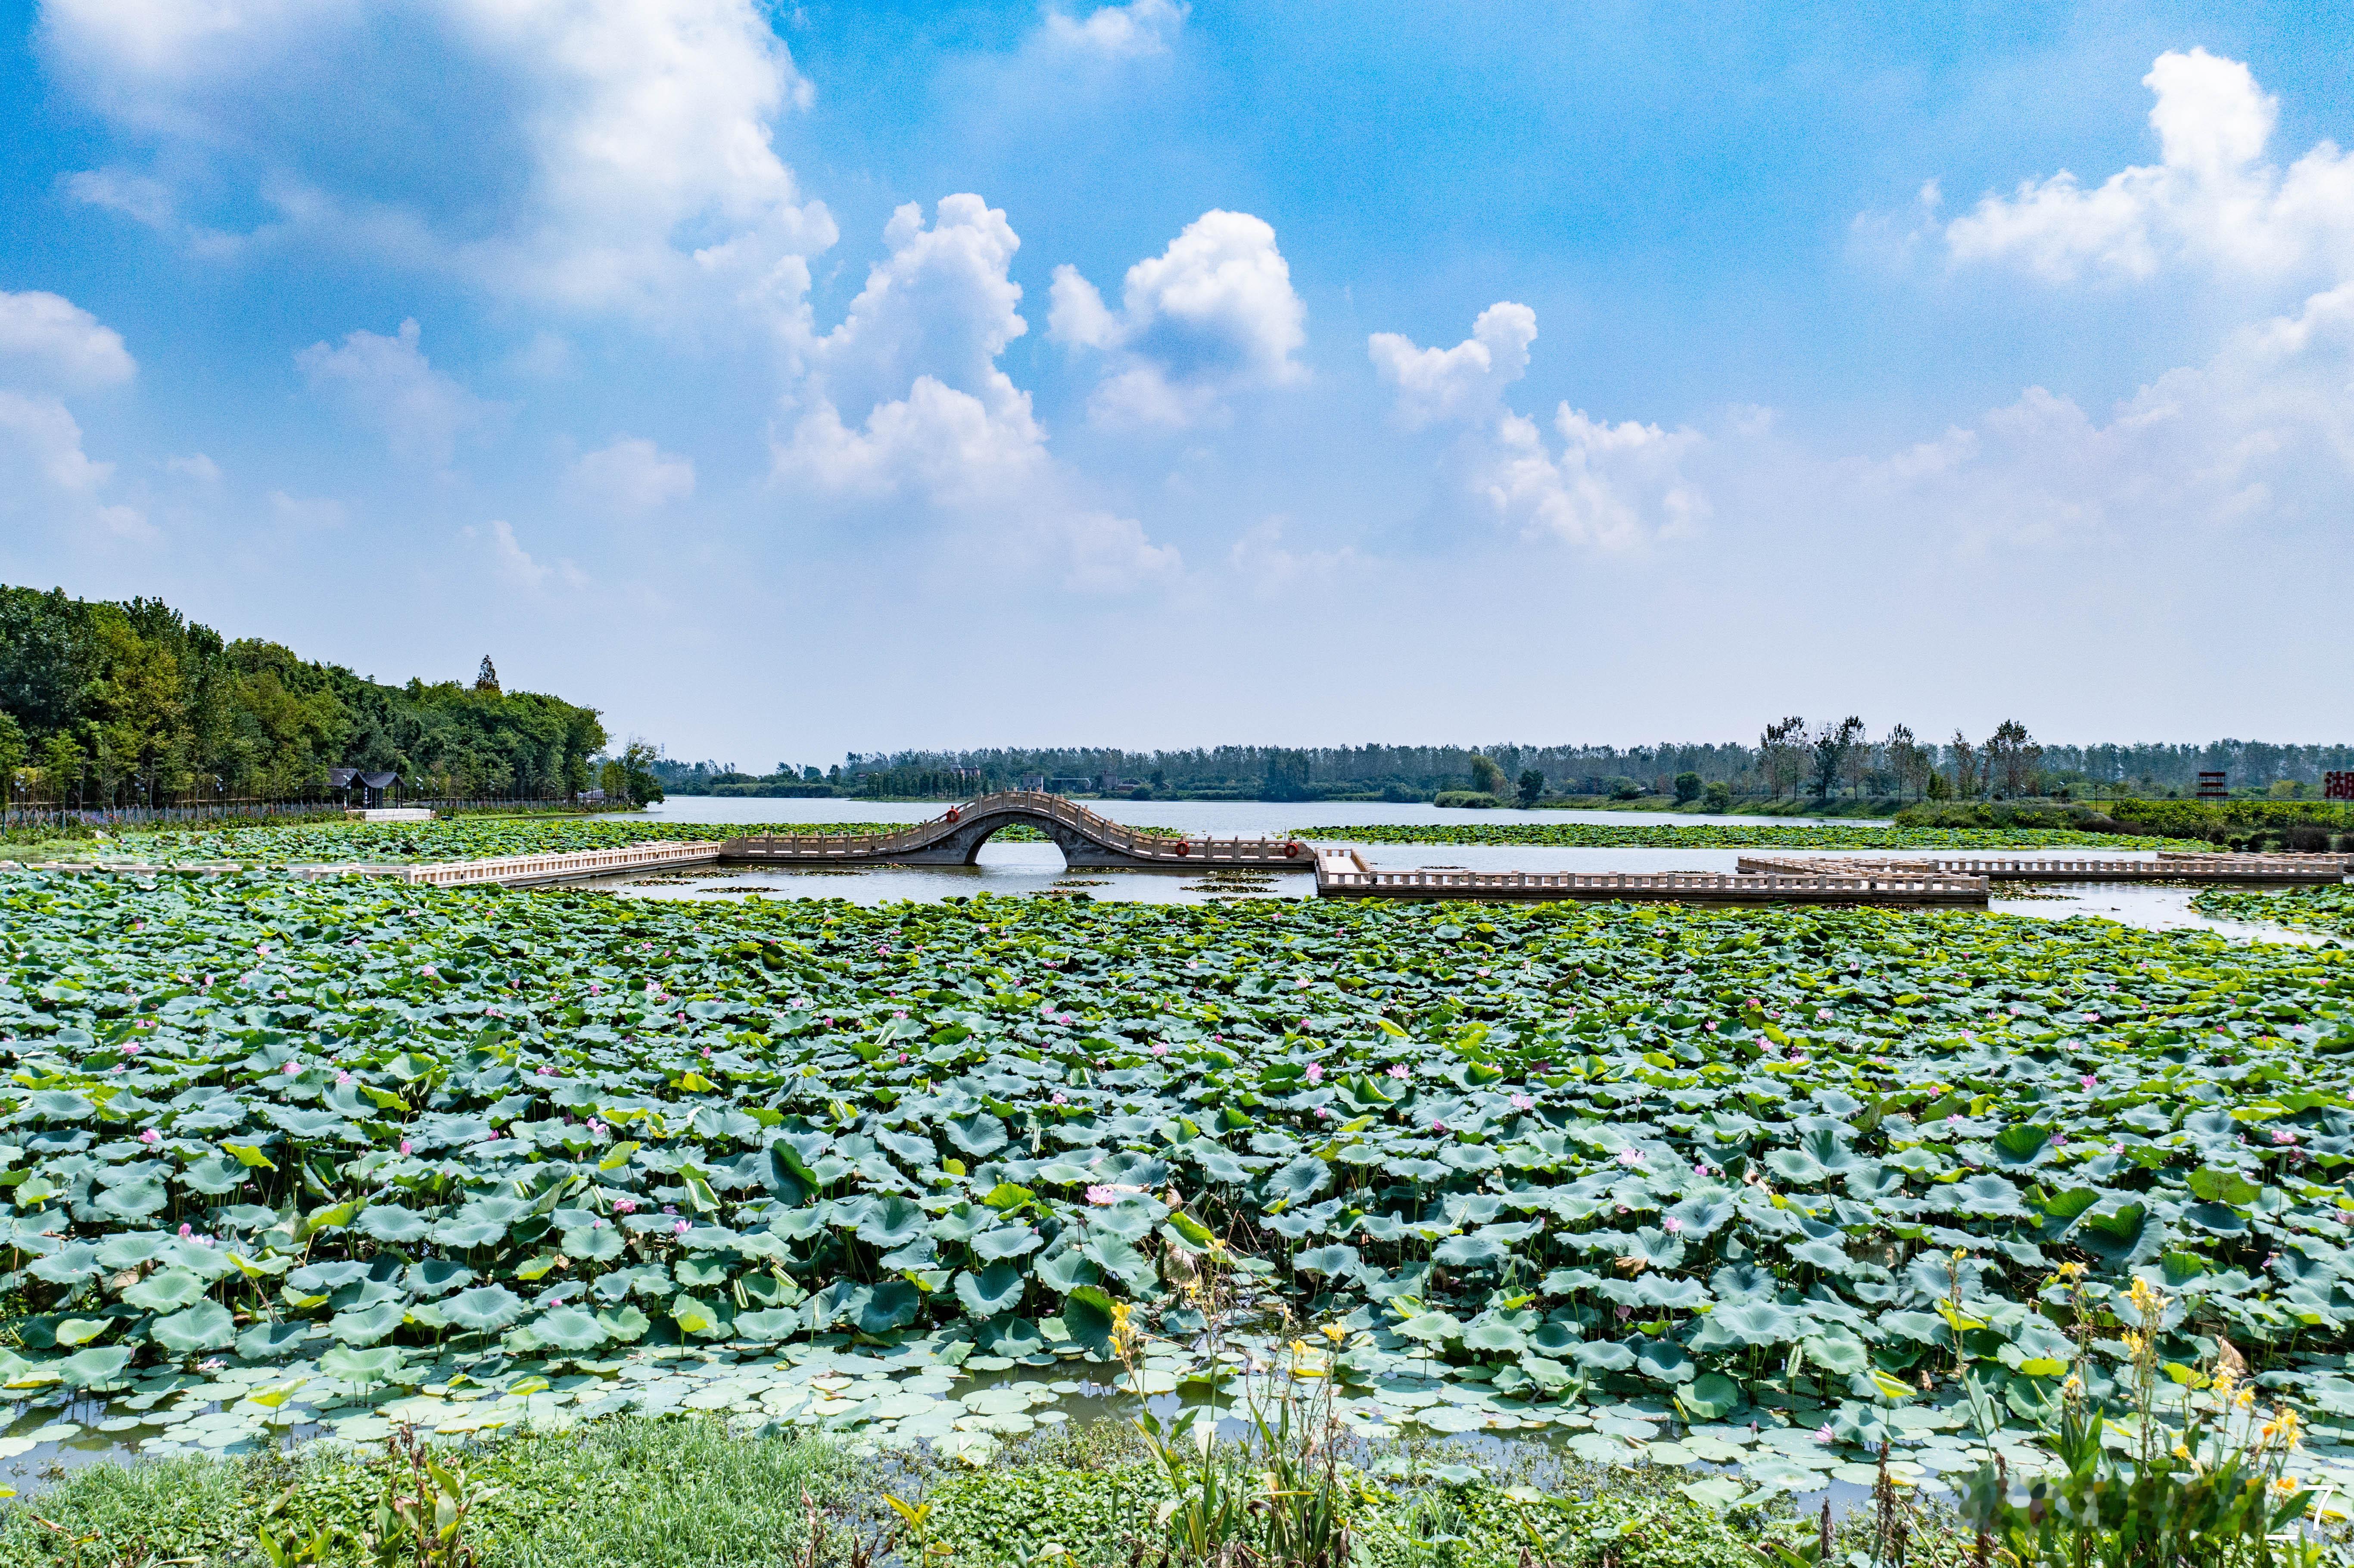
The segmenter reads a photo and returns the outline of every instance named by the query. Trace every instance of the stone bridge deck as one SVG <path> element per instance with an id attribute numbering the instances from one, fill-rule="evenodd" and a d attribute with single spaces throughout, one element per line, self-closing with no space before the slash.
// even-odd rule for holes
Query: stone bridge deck
<path id="1" fill-rule="evenodd" d="M 1017 824 L 1038 828 L 1059 847 L 1069 868 L 1193 871 L 1209 867 L 1310 873 L 1315 859 L 1306 844 L 1295 840 L 1162 835 L 1123 825 L 1059 796 L 1032 791 L 1007 791 L 979 798 L 936 819 L 895 831 L 868 834 L 767 834 L 726 841 L 720 858 L 733 863 L 835 866 L 879 864 L 974 864 L 982 845 L 999 831 Z"/>

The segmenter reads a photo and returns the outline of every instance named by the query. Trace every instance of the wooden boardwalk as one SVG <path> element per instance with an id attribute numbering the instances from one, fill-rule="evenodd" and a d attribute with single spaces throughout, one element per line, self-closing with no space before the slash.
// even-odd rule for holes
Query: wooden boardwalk
<path id="1" fill-rule="evenodd" d="M 2012 882 L 2176 882 L 2317 885 L 2339 882 L 2346 873 L 2344 856 L 2269 856 L 2181 853 L 2145 859 L 2041 856 L 2035 857 L 1905 858 L 1743 855 L 1736 863 L 1743 874 L 1948 874 Z"/>
<path id="2" fill-rule="evenodd" d="M 1990 888 L 1986 878 L 1940 874 L 1891 873 L 1842 874 L 1773 872 L 1729 875 L 1709 873 L 1609 874 L 1459 871 L 1452 869 L 1379 871 L 1353 850 L 1320 847 L 1317 852 L 1318 895 L 1324 897 L 1481 901 L 1627 901 L 1739 904 L 1785 903 L 1985 907 Z"/>

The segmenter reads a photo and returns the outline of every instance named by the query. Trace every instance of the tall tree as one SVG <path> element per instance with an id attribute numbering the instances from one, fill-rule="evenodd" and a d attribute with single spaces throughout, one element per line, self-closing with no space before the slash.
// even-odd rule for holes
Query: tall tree
<path id="1" fill-rule="evenodd" d="M 1810 741 L 1815 776 L 1815 794 L 1826 799 L 1839 776 L 1842 763 L 1866 733 L 1861 716 L 1850 715 L 1839 721 L 1824 721 Z"/>
<path id="2" fill-rule="evenodd" d="M 1766 726 L 1760 740 L 1761 768 L 1766 776 L 1770 795 L 1776 798 L 1794 794 L 1805 767 L 1806 721 L 1800 715 L 1791 715 Z"/>

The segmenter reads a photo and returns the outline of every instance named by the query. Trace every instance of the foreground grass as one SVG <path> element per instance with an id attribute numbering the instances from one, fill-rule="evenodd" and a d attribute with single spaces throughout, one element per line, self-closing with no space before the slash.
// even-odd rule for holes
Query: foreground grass
<path id="1" fill-rule="evenodd" d="M 1019 1568 L 1062 1548 L 1074 1566 L 1128 1563 L 1136 1542 L 1159 1540 L 1153 1510 L 1168 1496 L 1128 1427 L 1107 1423 L 1022 1443 L 981 1471 L 942 1468 L 923 1456 L 858 1457 L 823 1437 L 740 1436 L 716 1420 L 618 1418 L 562 1433 L 531 1432 L 446 1450 L 467 1472 L 472 1500 L 464 1534 L 482 1568 L 697 1568 L 720 1564 L 812 1563 L 810 1504 L 821 1511 L 817 1565 L 850 1564 L 876 1546 L 875 1561 L 914 1561 L 910 1542 L 896 1541 L 885 1495 L 931 1503 L 933 1536 L 955 1568 Z M 1500 1568 L 1518 1562 L 1529 1525 L 1554 1542 L 1554 1568 L 1754 1568 L 1761 1542 L 1800 1536 L 1808 1526 L 1785 1510 L 1717 1511 L 1680 1496 L 1681 1469 L 1604 1470 L 1525 1449 L 1502 1467 L 1474 1470 L 1458 1449 L 1440 1446 L 1415 1453 L 1358 1451 L 1360 1561 L 1380 1567 Z M 35 1497 L 0 1506 L 0 1568 L 111 1563 L 260 1564 L 262 1527 L 284 1540 L 328 1531 L 333 1563 L 358 1560 L 357 1540 L 382 1490 L 386 1464 L 321 1444 L 292 1453 L 85 1466 Z M 1962 1558 L 1944 1510 L 1918 1513 L 1915 1568 L 1949 1568 Z M 1841 1544 L 1861 1543 L 1868 1522 L 1859 1513 L 1841 1525 Z"/>

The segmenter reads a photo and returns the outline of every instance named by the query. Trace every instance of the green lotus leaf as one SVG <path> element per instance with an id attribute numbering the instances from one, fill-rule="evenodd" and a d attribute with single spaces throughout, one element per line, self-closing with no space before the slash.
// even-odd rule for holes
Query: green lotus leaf
<path id="1" fill-rule="evenodd" d="M 133 1352 L 128 1347 L 114 1346 L 83 1350 L 52 1364 L 58 1376 L 71 1388 L 89 1388 L 114 1383 L 122 1377 L 131 1362 Z"/>
<path id="2" fill-rule="evenodd" d="M 1009 1138 L 1003 1123 L 994 1117 L 981 1113 L 949 1118 L 942 1128 L 950 1141 L 965 1155 L 981 1158 L 993 1154 L 1006 1147 Z"/>
<path id="3" fill-rule="evenodd" d="M 217 1301 L 206 1300 L 188 1309 L 154 1319 L 148 1327 L 149 1339 L 171 1353 L 181 1355 L 224 1348 L 235 1340 L 235 1322 L 228 1309 Z"/>
<path id="4" fill-rule="evenodd" d="M 1352 1275 L 1358 1266 L 1360 1254 L 1354 1246 L 1335 1244 L 1299 1253 L 1294 1258 L 1294 1266 L 1304 1273 L 1331 1276 Z"/>
<path id="5" fill-rule="evenodd" d="M 621 1233 L 609 1226 L 599 1228 L 579 1228 L 562 1232 L 561 1247 L 567 1255 L 583 1260 L 603 1262 L 620 1256 L 627 1249 Z"/>
<path id="6" fill-rule="evenodd" d="M 737 1338 L 754 1342 L 768 1342 L 789 1337 L 802 1327 L 803 1315 L 797 1308 L 776 1308 L 737 1313 L 733 1328 Z"/>
<path id="7" fill-rule="evenodd" d="M 503 1286 L 489 1285 L 461 1291 L 440 1306 L 444 1315 L 450 1321 L 466 1330 L 483 1331 L 503 1328 L 515 1321 L 524 1313 L 524 1302 Z"/>
<path id="8" fill-rule="evenodd" d="M 189 1271 L 173 1268 L 149 1274 L 124 1289 L 122 1298 L 128 1304 L 144 1310 L 159 1313 L 173 1312 L 190 1305 L 205 1294 L 206 1283 Z"/>
<path id="9" fill-rule="evenodd" d="M 354 1227 L 376 1241 L 393 1245 L 409 1245 L 424 1239 L 432 1230 L 432 1223 L 422 1214 L 397 1204 L 372 1203 L 358 1215 Z"/>
<path id="10" fill-rule="evenodd" d="M 397 1347 L 387 1346 L 360 1351 L 338 1344 L 326 1350 L 319 1358 L 318 1368 L 323 1375 L 362 1387 L 398 1381 L 406 1361 L 405 1353 Z"/>
<path id="11" fill-rule="evenodd" d="M 587 1351 L 605 1342 L 610 1336 L 607 1329 L 590 1313 L 573 1307 L 557 1306 L 543 1312 L 529 1324 L 531 1332 L 541 1343 L 569 1351 Z"/>
<path id="12" fill-rule="evenodd" d="M 394 1302 L 379 1302 L 366 1308 L 338 1313 L 328 1323 L 327 1331 L 333 1337 L 346 1345 L 361 1346 L 373 1344 L 398 1330 L 406 1319 L 402 1306 Z"/>
<path id="13" fill-rule="evenodd" d="M 998 1262 L 977 1273 L 970 1270 L 959 1272 L 954 1282 L 954 1292 L 969 1316 L 979 1320 L 1013 1311 L 1019 1305 L 1025 1289 L 1026 1278 L 1018 1266 L 1010 1262 Z"/>
<path id="14" fill-rule="evenodd" d="M 859 1241 L 886 1250 L 903 1246 L 925 1232 L 928 1220 L 922 1206 L 905 1197 L 895 1194 L 884 1198 L 868 1212 L 854 1232 Z"/>

